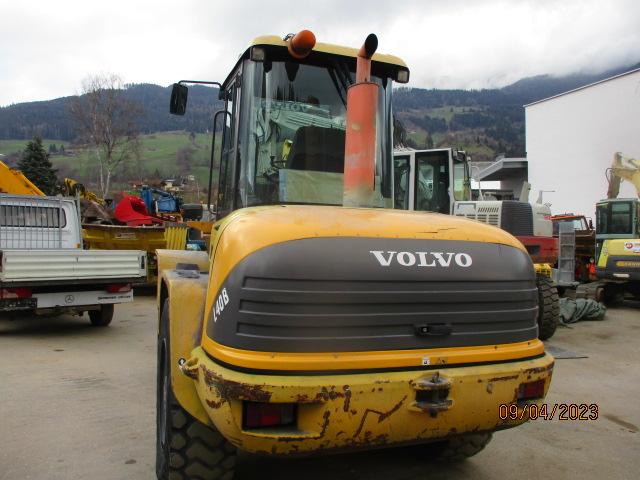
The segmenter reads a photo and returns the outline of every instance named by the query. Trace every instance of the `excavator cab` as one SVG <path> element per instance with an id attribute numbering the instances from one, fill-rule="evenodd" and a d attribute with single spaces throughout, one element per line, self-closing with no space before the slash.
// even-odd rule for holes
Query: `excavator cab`
<path id="1" fill-rule="evenodd" d="M 602 240 L 606 238 L 624 238 L 628 237 L 635 238 L 640 237 L 640 201 L 637 199 L 609 199 L 601 201 L 596 205 L 597 225 L 597 232 L 598 239 Z"/>
<path id="2" fill-rule="evenodd" d="M 394 156 L 394 208 L 399 209 L 433 212 L 451 214 L 454 201 L 466 201 L 471 200 L 471 189 L 468 158 L 465 152 L 449 148 L 441 149 L 402 151 L 396 152 Z"/>

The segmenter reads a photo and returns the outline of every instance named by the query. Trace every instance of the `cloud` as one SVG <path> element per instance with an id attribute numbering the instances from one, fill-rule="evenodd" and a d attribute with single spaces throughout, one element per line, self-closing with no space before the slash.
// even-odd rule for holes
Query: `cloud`
<path id="1" fill-rule="evenodd" d="M 166 85 L 180 78 L 223 79 L 251 38 L 265 34 L 283 35 L 304 28 L 312 29 L 320 41 L 358 46 L 369 32 L 376 32 L 380 40 L 379 51 L 396 54 L 406 60 L 412 71 L 412 86 L 430 88 L 471 88 L 500 87 L 527 76 L 545 73 L 560 75 L 580 71 L 596 72 L 612 67 L 639 61 L 640 30 L 636 27 L 640 12 L 640 3 L 630 0 L 597 1 L 593 0 L 536 1 L 472 0 L 426 1 L 411 0 L 346 2 L 334 0 L 293 3 L 289 0 L 217 2 L 194 0 L 175 2 L 120 0 L 97 2 L 66 0 L 48 2 L 0 0 L 3 22 L 0 31 L 0 105 L 70 95 L 78 91 L 82 78 L 101 71 L 118 73 L 128 82 L 148 82 Z"/>

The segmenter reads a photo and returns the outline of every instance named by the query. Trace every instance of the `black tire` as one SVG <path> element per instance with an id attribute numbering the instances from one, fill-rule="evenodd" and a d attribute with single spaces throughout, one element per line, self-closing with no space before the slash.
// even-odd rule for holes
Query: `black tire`
<path id="1" fill-rule="evenodd" d="M 609 283 L 605 283 L 602 287 L 602 291 L 601 295 L 602 301 L 607 308 L 619 306 L 624 302 L 624 291 L 617 285 Z"/>
<path id="2" fill-rule="evenodd" d="M 91 324 L 94 326 L 104 327 L 109 325 L 113 319 L 114 309 L 114 304 L 106 304 L 101 306 L 100 310 L 92 310 L 88 311 Z"/>
<path id="3" fill-rule="evenodd" d="M 168 322 L 168 298 L 164 303 L 161 314 L 158 341 L 158 356 L 156 422 L 156 475 L 159 480 L 185 480 L 189 479 L 208 480 L 232 480 L 236 459 L 236 448 L 225 439 L 215 428 L 203 424 L 195 419 L 179 405 L 172 393 L 170 373 L 170 362 Z"/>
<path id="4" fill-rule="evenodd" d="M 471 434 L 458 436 L 444 441 L 428 445 L 429 451 L 429 458 L 436 461 L 445 462 L 459 462 L 471 457 L 483 450 L 492 438 L 492 433 L 486 433 L 482 434 Z"/>
<path id="5" fill-rule="evenodd" d="M 557 290 L 553 285 L 550 279 L 539 275 L 537 279 L 539 309 L 538 312 L 538 338 L 541 340 L 547 340 L 553 336 L 557 328 L 559 320 L 559 298 Z"/>

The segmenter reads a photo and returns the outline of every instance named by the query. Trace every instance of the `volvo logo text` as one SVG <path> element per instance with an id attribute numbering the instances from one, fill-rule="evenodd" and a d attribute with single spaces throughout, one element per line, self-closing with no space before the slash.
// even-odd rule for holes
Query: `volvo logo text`
<path id="1" fill-rule="evenodd" d="M 401 266 L 409 267 L 413 266 L 424 267 L 450 267 L 452 264 L 465 268 L 472 266 L 472 257 L 468 254 L 464 253 L 442 252 L 413 252 L 403 251 L 399 252 L 393 251 L 371 251 L 382 267 L 389 267 L 394 261 Z"/>

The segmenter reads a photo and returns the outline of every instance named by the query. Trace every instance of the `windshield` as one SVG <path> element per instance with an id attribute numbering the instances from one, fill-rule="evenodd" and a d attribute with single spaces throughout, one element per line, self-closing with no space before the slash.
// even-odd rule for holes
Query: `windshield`
<path id="1" fill-rule="evenodd" d="M 559 223 L 570 223 L 573 225 L 573 229 L 577 231 L 587 230 L 586 220 L 582 218 L 566 218 L 562 219 L 557 219 L 553 220 L 553 233 L 557 235 L 559 231 Z"/>
<path id="2" fill-rule="evenodd" d="M 237 207 L 268 204 L 297 203 L 342 205 L 346 112 L 346 92 L 355 75 L 344 63 L 316 65 L 285 61 L 254 62 L 245 61 L 243 72 L 238 148 L 240 168 L 238 178 Z M 390 96 L 391 81 L 372 76 L 372 81 L 380 84 L 377 127 L 379 132 L 376 153 L 376 180 L 373 207 L 391 206 L 391 199 L 382 195 L 381 164 L 383 155 L 391 156 Z"/>
<path id="3" fill-rule="evenodd" d="M 611 202 L 597 205 L 597 217 L 596 234 L 633 234 L 633 224 L 632 226 L 633 216 L 632 203 L 628 202 Z"/>

